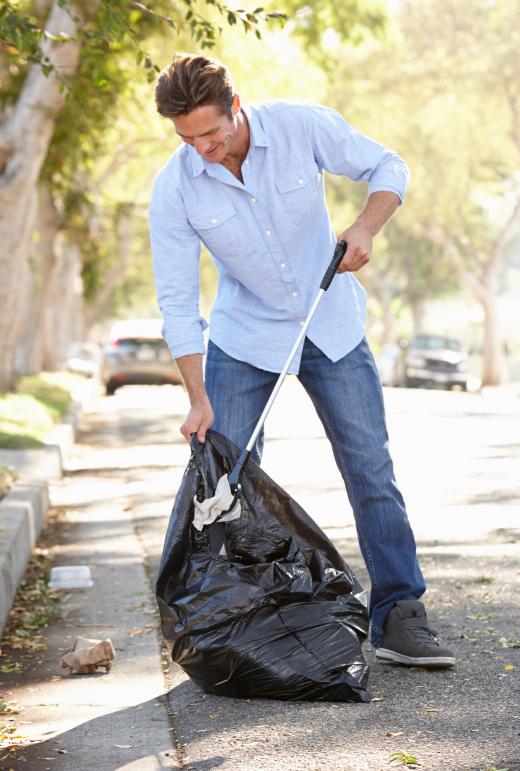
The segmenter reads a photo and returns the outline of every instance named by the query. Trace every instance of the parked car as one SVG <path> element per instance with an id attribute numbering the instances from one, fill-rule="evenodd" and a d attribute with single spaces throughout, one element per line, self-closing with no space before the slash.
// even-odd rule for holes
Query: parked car
<path id="1" fill-rule="evenodd" d="M 99 377 L 102 356 L 100 348 L 97 344 L 86 342 L 74 342 L 69 345 L 67 352 L 66 366 L 69 371 L 89 377 Z"/>
<path id="2" fill-rule="evenodd" d="M 151 385 L 172 384 L 182 384 L 182 379 L 178 368 L 161 334 L 161 321 L 156 319 L 117 321 L 111 328 L 108 342 L 103 351 L 102 373 L 101 378 L 108 395 L 113 395 L 118 388 L 131 384 Z"/>
<path id="3" fill-rule="evenodd" d="M 398 367 L 399 371 L 398 378 L 399 384 L 407 387 L 432 386 L 441 386 L 447 389 L 458 387 L 466 391 L 469 377 L 468 364 L 468 354 L 457 339 L 449 337 L 430 334 L 416 334 L 405 348 Z"/>

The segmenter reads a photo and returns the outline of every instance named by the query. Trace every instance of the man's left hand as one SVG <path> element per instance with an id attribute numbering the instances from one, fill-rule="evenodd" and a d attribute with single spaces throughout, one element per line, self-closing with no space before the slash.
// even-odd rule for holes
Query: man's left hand
<path id="1" fill-rule="evenodd" d="M 352 225 L 339 235 L 338 241 L 345 240 L 348 245 L 347 250 L 339 267 L 337 272 L 342 273 L 348 271 L 357 271 L 367 264 L 371 257 L 372 245 L 372 234 L 365 228 L 359 225 Z"/>

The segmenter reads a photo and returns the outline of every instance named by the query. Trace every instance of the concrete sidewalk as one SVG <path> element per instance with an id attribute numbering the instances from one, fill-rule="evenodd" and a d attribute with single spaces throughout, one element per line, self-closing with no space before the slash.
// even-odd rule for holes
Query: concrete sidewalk
<path id="1" fill-rule="evenodd" d="M 22 671 L 2 674 L 2 699 L 19 705 L 22 713 L 13 716 L 23 746 L 14 753 L 0 752 L 0 769 L 86 769 L 151 771 L 162 768 L 232 771 L 378 771 L 403 766 L 406 756 L 416 756 L 422 771 L 520 770 L 520 560 L 520 530 L 513 517 L 520 499 L 516 469 L 520 451 L 515 410 L 485 403 L 465 394 L 388 393 L 387 400 L 400 476 L 405 479 L 423 568 L 430 585 L 425 599 L 434 625 L 459 658 L 454 671 L 433 672 L 382 665 L 367 651 L 371 665 L 370 690 L 376 698 L 370 705 L 299 703 L 226 699 L 203 694 L 167 657 L 160 639 L 152 587 L 171 504 L 190 453 L 177 432 L 187 404 L 181 389 L 124 389 L 112 399 L 100 399 L 85 418 L 81 440 L 64 479 L 52 487 L 53 508 L 44 543 L 53 564 L 88 564 L 93 571 L 94 589 L 72 592 L 62 603 L 68 615 L 43 631 L 48 650 L 27 657 L 6 648 L 0 662 L 20 662 Z M 327 444 L 308 406 L 290 383 L 275 407 L 266 452 L 266 468 L 317 518 L 364 582 L 368 584 L 340 480 L 329 461 Z M 111 638 L 118 655 L 110 675 L 66 676 L 58 660 L 77 634 Z M 401 760 L 389 765 L 393 754 L 402 751 Z"/>
<path id="2" fill-rule="evenodd" d="M 61 591 L 64 618 L 43 630 L 45 652 L 28 655 L 6 649 L 7 659 L 21 663 L 21 671 L 2 675 L 2 700 L 15 703 L 21 712 L 18 728 L 23 749 L 11 754 L 0 751 L 0 768 L 97 770 L 106 771 L 121 768 L 143 771 L 178 767 L 168 708 L 163 695 L 167 688 L 157 631 L 156 609 L 144 563 L 142 549 L 133 528 L 131 514 L 124 500 L 119 501 L 107 493 L 105 502 L 92 505 L 81 496 L 97 483 L 94 477 L 83 477 L 81 484 L 62 487 L 59 508 L 53 510 L 40 542 L 54 564 L 87 564 L 91 569 L 94 585 L 91 589 Z M 60 666 L 60 658 L 78 635 L 113 641 L 117 656 L 110 674 L 100 670 L 94 676 L 68 675 Z M 97 484 L 97 495 L 103 495 L 104 484 Z"/>
<path id="3" fill-rule="evenodd" d="M 75 437 L 83 412 L 83 402 L 79 400 L 80 394 L 78 390 L 78 401 L 73 401 L 63 423 L 56 425 L 47 438 L 47 443 L 38 449 L 0 449 L 0 466 L 12 469 L 16 474 L 18 479 L 10 492 L 0 499 L 0 634 L 3 629 L 9 611 L 32 550 L 42 530 L 49 504 L 48 481 L 62 477 L 64 464 L 73 449 Z M 81 392 L 85 401 L 94 395 L 93 384 L 87 383 Z"/>

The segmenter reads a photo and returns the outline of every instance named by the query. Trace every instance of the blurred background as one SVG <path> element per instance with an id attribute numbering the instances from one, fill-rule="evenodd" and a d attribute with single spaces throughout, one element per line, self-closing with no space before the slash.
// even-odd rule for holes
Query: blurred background
<path id="1" fill-rule="evenodd" d="M 3 0 L 0 11 L 0 392 L 11 393 L 39 373 L 70 369 L 87 376 L 98 372 L 117 342 L 112 331 L 114 321 L 157 318 L 147 227 L 147 206 L 154 176 L 178 145 L 171 123 L 156 116 L 153 95 L 156 74 L 178 50 L 208 52 L 227 63 L 243 101 L 275 97 L 305 98 L 334 107 L 363 132 L 397 150 L 409 164 L 413 176 L 406 203 L 377 239 L 371 263 L 357 275 L 370 294 L 367 334 L 376 354 L 383 382 L 388 385 L 436 385 L 469 389 L 520 381 L 520 335 L 518 294 L 520 277 L 520 0 L 334 0 L 275 0 L 263 9 L 249 3 L 238 8 L 207 0 L 95 1 Z M 327 182 L 329 205 L 337 233 L 349 225 L 362 207 L 366 188 L 329 175 Z M 203 253 L 201 265 L 202 311 L 209 313 L 217 276 L 208 255 Z"/>

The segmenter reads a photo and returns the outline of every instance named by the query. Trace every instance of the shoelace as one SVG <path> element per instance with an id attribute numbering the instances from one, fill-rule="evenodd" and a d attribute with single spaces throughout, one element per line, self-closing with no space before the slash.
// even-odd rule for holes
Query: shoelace
<path id="1" fill-rule="evenodd" d="M 435 645 L 439 648 L 439 643 L 436 636 L 436 632 L 428 627 L 420 626 L 410 626 L 409 629 L 413 636 L 415 641 L 419 643 L 426 643 Z"/>

